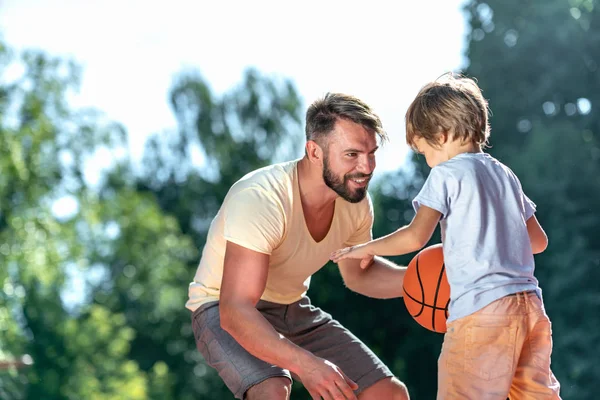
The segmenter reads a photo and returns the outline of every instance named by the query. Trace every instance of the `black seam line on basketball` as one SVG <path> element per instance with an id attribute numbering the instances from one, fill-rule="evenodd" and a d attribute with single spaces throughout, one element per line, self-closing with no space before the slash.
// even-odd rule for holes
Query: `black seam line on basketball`
<path id="1" fill-rule="evenodd" d="M 414 297 L 412 296 L 404 290 L 405 295 L 407 296 L 416 303 L 421 305 L 421 306 L 434 309 L 434 311 L 440 310 L 441 311 L 446 311 L 446 315 L 447 313 L 447 305 L 446 308 L 445 308 L 437 306 L 433 306 L 422 302 L 418 300 Z M 419 315 L 415 315 L 413 316 L 417 316 Z M 449 300 L 448 303 L 449 305 Z"/>
<path id="2" fill-rule="evenodd" d="M 441 281 L 444 273 L 445 267 L 445 263 L 443 263 L 439 274 L 438 281 L 436 287 L 433 304 L 437 306 L 437 300 L 438 298 Z M 432 326 L 435 331 L 435 313 L 432 313 Z"/>
<path id="3" fill-rule="evenodd" d="M 416 270 L 417 276 L 421 290 L 421 296 L 423 303 L 421 303 L 422 306 L 420 311 L 415 315 L 415 317 L 421 315 L 421 314 L 424 310 L 424 306 L 425 296 L 423 285 L 420 275 L 419 268 L 419 261 L 420 255 L 421 254 L 417 255 L 416 264 Z"/>
<path id="4" fill-rule="evenodd" d="M 446 304 L 445 309 L 445 313 L 446 319 L 447 319 L 449 315 L 448 310 L 450 302 L 450 298 L 449 298 Z"/>

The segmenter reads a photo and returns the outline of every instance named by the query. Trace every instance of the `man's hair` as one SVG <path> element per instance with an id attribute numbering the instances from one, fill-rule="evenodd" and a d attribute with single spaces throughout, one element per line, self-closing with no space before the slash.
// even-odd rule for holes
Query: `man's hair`
<path id="1" fill-rule="evenodd" d="M 354 96 L 338 93 L 327 93 L 325 96 L 313 102 L 309 107 L 306 113 L 306 125 L 305 132 L 307 141 L 311 140 L 316 142 L 320 145 L 326 145 L 325 139 L 333 130 L 338 119 L 346 119 L 362 126 L 370 132 L 376 133 L 382 143 L 387 141 L 387 135 L 383 128 L 380 118 L 372 110 L 369 106 Z"/>
<path id="2" fill-rule="evenodd" d="M 490 134 L 490 127 L 488 121 L 488 104 L 476 82 L 472 79 L 451 73 L 447 73 L 422 88 L 407 110 L 405 118 L 406 126 L 406 143 L 416 151 L 415 141 L 417 137 L 422 137 L 428 144 L 438 147 L 437 135 L 442 132 L 448 132 L 450 140 L 460 140 L 464 142 L 471 142 L 485 148 Z"/>

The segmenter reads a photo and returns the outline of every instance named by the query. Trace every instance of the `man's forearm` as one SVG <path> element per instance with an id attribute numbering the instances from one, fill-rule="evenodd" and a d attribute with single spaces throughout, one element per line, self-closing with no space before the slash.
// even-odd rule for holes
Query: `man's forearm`
<path id="1" fill-rule="evenodd" d="M 251 354 L 264 361 L 270 363 L 297 373 L 301 367 L 312 354 L 295 345 L 276 331 L 272 326 L 260 313 L 256 308 L 249 306 L 241 306 L 233 305 L 225 306 L 221 305 L 221 325 L 237 342 Z"/>
<path id="2" fill-rule="evenodd" d="M 406 267 L 398 266 L 390 261 L 380 257 L 375 257 L 371 265 L 365 269 L 358 269 L 354 271 L 355 276 L 347 282 L 347 286 L 352 290 L 363 295 L 370 297 L 383 299 L 401 297 L 403 294 L 402 288 Z"/>

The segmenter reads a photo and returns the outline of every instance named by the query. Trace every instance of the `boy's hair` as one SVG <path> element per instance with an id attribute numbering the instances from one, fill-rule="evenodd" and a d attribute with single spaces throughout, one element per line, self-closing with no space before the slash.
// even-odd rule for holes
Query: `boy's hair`
<path id="1" fill-rule="evenodd" d="M 361 125 L 370 132 L 376 133 L 382 143 L 387 141 L 387 135 L 383 128 L 380 118 L 372 110 L 369 106 L 359 99 L 353 96 L 339 93 L 327 93 L 325 96 L 313 102 L 306 111 L 306 125 L 305 132 L 307 141 L 311 140 L 316 142 L 320 145 L 327 145 L 324 140 L 334 128 L 337 119 L 346 119 Z"/>
<path id="2" fill-rule="evenodd" d="M 434 147 L 438 147 L 437 135 L 442 132 L 448 132 L 450 141 L 458 139 L 464 142 L 471 142 L 483 148 L 487 147 L 490 130 L 488 119 L 488 104 L 476 82 L 472 79 L 460 75 L 456 76 L 452 73 L 447 73 L 422 88 L 407 110 L 405 118 L 406 126 L 406 143 L 416 151 L 415 138 L 421 137 Z"/>

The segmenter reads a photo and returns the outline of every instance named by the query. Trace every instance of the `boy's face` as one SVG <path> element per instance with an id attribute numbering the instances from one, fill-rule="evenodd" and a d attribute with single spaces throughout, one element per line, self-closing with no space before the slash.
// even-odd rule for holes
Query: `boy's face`
<path id="1" fill-rule="evenodd" d="M 419 153 L 425 156 L 428 166 L 432 168 L 441 163 L 448 160 L 446 152 L 442 143 L 437 147 L 433 146 L 422 137 L 416 137 L 414 143 Z"/>

